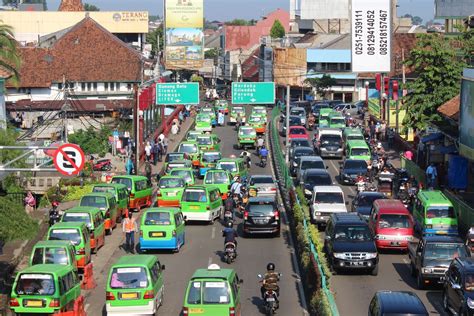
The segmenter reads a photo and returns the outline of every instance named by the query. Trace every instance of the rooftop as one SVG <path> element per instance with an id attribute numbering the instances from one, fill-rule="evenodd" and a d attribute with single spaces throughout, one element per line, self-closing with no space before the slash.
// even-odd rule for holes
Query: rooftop
<path id="1" fill-rule="evenodd" d="M 81 0 L 61 0 L 61 2 L 58 11 L 84 11 L 84 7 Z"/>
<path id="2" fill-rule="evenodd" d="M 452 120 L 457 121 L 459 120 L 460 108 L 460 96 L 459 94 L 442 105 L 438 107 L 437 111 L 444 116 Z"/>

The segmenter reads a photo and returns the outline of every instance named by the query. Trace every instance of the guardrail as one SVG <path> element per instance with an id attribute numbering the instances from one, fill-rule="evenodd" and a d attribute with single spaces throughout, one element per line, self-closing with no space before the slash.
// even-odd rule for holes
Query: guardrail
<path id="1" fill-rule="evenodd" d="M 326 277 L 327 271 L 323 271 L 323 265 L 319 254 L 320 250 L 316 244 L 314 238 L 319 238 L 317 232 L 314 232 L 314 227 L 308 226 L 306 212 L 307 205 L 303 205 L 300 201 L 283 154 L 285 152 L 280 144 L 277 129 L 275 125 L 275 119 L 280 115 L 280 109 L 276 106 L 272 111 L 270 126 L 271 130 L 270 139 L 270 146 L 276 174 L 279 179 L 279 187 L 292 229 L 293 236 L 296 241 L 296 250 L 303 273 L 302 280 L 310 308 L 310 315 L 326 315 L 339 316 L 339 314 L 334 297 L 329 288 L 328 281 Z"/>

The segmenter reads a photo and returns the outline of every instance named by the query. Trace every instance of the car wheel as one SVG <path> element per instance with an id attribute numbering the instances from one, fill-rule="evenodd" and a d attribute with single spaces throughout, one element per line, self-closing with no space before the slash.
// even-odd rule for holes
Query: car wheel
<path id="1" fill-rule="evenodd" d="M 371 275 L 373 276 L 377 276 L 378 274 L 378 265 L 376 265 L 375 268 L 374 267 L 371 271 Z"/>
<path id="2" fill-rule="evenodd" d="M 421 290 L 423 290 L 425 288 L 424 279 L 421 274 L 422 273 L 418 273 L 417 278 L 417 287 Z"/>
<path id="3" fill-rule="evenodd" d="M 446 291 L 443 291 L 443 306 L 444 310 L 449 312 L 449 305 L 447 296 Z"/>

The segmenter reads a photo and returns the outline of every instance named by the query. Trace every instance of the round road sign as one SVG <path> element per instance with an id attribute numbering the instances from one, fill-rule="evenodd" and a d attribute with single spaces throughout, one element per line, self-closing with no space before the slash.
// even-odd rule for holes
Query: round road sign
<path id="1" fill-rule="evenodd" d="M 57 149 L 55 153 L 53 161 L 56 168 L 60 173 L 67 176 L 76 175 L 83 169 L 85 162 L 85 158 L 84 153 L 78 145 L 74 144 L 64 144 Z"/>

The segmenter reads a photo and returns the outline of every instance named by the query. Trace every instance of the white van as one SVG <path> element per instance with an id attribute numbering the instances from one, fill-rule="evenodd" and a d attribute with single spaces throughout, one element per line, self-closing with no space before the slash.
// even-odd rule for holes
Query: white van
<path id="1" fill-rule="evenodd" d="M 316 137 L 316 147 L 320 156 L 323 157 L 336 157 L 343 158 L 343 149 L 342 132 L 340 129 L 322 128 L 318 130 Z"/>
<path id="2" fill-rule="evenodd" d="M 344 213 L 348 212 L 346 206 L 343 190 L 337 185 L 333 185 L 331 186 L 315 186 L 313 189 L 313 193 L 311 201 L 310 211 L 311 219 L 312 223 L 317 224 L 318 226 L 326 224 L 330 217 L 334 213 Z"/>

